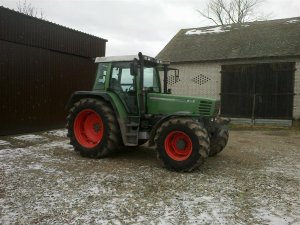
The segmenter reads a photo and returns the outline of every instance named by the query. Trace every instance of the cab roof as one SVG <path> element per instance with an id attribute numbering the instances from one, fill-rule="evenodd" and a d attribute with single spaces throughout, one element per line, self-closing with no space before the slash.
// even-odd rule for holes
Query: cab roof
<path id="1" fill-rule="evenodd" d="M 95 62 L 95 63 L 106 62 L 115 62 L 120 61 L 118 62 L 123 61 L 133 61 L 135 58 L 138 59 L 138 55 L 126 55 L 124 56 L 117 56 L 101 57 L 96 57 Z"/>
<path id="2" fill-rule="evenodd" d="M 95 62 L 95 63 L 108 62 L 124 62 L 133 61 L 135 59 L 139 59 L 139 56 L 137 55 L 126 55 L 124 56 L 116 56 L 100 57 L 96 57 Z M 143 54 L 143 58 L 146 62 L 147 61 L 159 64 L 170 64 L 170 62 L 166 61 L 162 61 L 158 59 L 144 55 Z"/>

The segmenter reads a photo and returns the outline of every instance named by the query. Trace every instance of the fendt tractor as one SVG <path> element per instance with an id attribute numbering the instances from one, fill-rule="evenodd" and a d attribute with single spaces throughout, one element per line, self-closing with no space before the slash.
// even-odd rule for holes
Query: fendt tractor
<path id="1" fill-rule="evenodd" d="M 131 146 L 139 146 L 148 141 L 148 145 L 156 148 L 158 158 L 167 169 L 178 171 L 191 171 L 199 167 L 208 156 L 213 156 L 221 152 L 228 142 L 228 119 L 219 117 L 220 107 L 220 101 L 208 98 L 173 95 L 167 86 L 168 72 L 174 74 L 178 80 L 179 70 L 168 67 L 170 63 L 140 54 L 138 56 L 98 57 L 94 60 L 98 65 L 93 91 L 76 91 L 71 97 L 68 103 L 69 114 L 67 120 L 68 137 L 75 150 L 85 157 L 100 158 L 107 156 L 117 150 Z M 160 73 L 163 74 L 163 89 L 160 80 Z"/>

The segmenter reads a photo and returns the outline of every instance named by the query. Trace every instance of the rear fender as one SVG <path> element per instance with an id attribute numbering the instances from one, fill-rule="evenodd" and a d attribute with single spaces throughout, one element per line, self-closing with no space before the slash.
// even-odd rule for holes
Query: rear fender
<path id="1" fill-rule="evenodd" d="M 67 103 L 66 108 L 67 109 L 69 110 L 75 103 L 84 98 L 93 98 L 106 101 L 107 102 L 114 107 L 112 103 L 111 104 L 111 99 L 109 95 L 105 93 L 89 91 L 77 91 L 72 94 Z M 116 112 L 115 108 L 114 109 Z"/>

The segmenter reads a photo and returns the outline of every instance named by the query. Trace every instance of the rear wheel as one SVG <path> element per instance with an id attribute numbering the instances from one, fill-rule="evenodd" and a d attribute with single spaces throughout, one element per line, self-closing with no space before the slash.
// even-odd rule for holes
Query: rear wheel
<path id="1" fill-rule="evenodd" d="M 208 135 L 206 129 L 202 127 L 199 123 L 191 119 L 181 118 L 174 118 L 162 124 L 158 130 L 155 137 L 155 141 L 157 150 L 158 157 L 163 163 L 166 168 L 171 170 L 180 171 L 191 171 L 199 167 L 203 163 L 209 152 L 209 140 Z"/>
<path id="2" fill-rule="evenodd" d="M 67 120 L 68 136 L 70 138 L 70 142 L 74 147 L 75 150 L 80 152 L 81 155 L 86 157 L 97 158 L 103 157 L 108 155 L 114 151 L 119 148 L 120 140 L 120 136 L 117 121 L 115 117 L 112 109 L 104 102 L 99 100 L 87 98 L 88 99 L 83 99 L 76 103 L 74 105 L 69 112 Z"/>

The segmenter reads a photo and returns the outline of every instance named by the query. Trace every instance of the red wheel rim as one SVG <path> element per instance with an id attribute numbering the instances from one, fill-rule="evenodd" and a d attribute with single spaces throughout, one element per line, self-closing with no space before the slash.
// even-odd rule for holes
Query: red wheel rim
<path id="1" fill-rule="evenodd" d="M 166 152 L 171 159 L 178 161 L 182 161 L 187 159 L 192 153 L 192 149 L 193 147 L 192 142 L 189 136 L 185 133 L 181 131 L 172 131 L 172 132 L 168 134 L 166 138 L 164 143 Z"/>
<path id="2" fill-rule="evenodd" d="M 84 147 L 88 148 L 92 148 L 96 146 L 96 145 L 100 143 L 103 137 L 104 129 L 104 127 L 102 119 L 98 113 L 97 114 L 94 110 L 88 109 L 86 109 L 82 111 L 76 116 L 74 123 L 74 133 L 78 143 Z"/>

